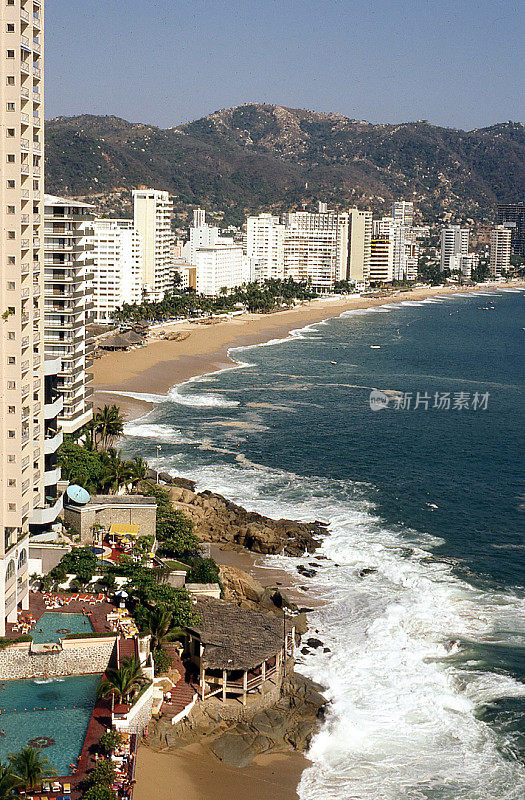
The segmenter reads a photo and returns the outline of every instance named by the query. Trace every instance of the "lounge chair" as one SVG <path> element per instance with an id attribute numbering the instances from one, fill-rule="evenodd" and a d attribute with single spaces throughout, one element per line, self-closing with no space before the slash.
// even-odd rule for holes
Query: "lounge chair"
<path id="1" fill-rule="evenodd" d="M 71 785 L 68 783 L 64 783 L 63 786 L 63 790 L 65 794 L 70 794 L 71 792 Z"/>

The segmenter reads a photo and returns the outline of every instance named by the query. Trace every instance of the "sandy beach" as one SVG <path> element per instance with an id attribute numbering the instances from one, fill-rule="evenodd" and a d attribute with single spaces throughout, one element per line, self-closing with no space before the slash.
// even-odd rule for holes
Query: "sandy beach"
<path id="1" fill-rule="evenodd" d="M 128 419 L 136 418 L 151 410 L 156 402 L 122 396 L 118 392 L 165 395 L 171 387 L 194 377 L 232 366 L 228 353 L 229 348 L 257 344 L 286 337 L 291 331 L 322 320 L 339 316 L 343 311 L 400 302 L 405 299 L 415 300 L 480 289 L 430 287 L 409 292 L 394 292 L 386 298 L 362 298 L 354 297 L 316 300 L 294 309 L 266 315 L 248 314 L 212 325 L 195 325 L 187 322 L 162 326 L 165 331 L 190 332 L 190 336 L 180 341 L 157 339 L 134 351 L 110 353 L 103 356 L 94 363 L 95 404 L 117 403 Z M 154 794 L 167 800 L 183 797 L 190 800 L 297 800 L 297 788 L 302 772 L 310 764 L 303 754 L 292 752 L 258 756 L 248 768 L 237 769 L 218 761 L 205 746 L 196 744 L 173 751 L 155 751 L 141 745 L 138 752 L 135 795 L 136 800 L 149 800 Z M 260 557 L 246 551 L 222 549 L 212 545 L 212 555 L 218 563 L 238 567 L 250 573 L 265 586 L 280 586 L 286 589 L 299 606 L 316 607 L 321 602 L 310 596 L 299 577 L 262 566 Z"/>
<path id="2" fill-rule="evenodd" d="M 191 378 L 229 367 L 234 362 L 227 356 L 230 348 L 257 344 L 286 337 L 291 331 L 322 320 L 339 316 L 343 311 L 400 302 L 405 299 L 416 300 L 439 294 L 444 295 L 477 290 L 481 288 L 429 287 L 405 292 L 392 292 L 387 298 L 355 297 L 317 299 L 295 308 L 268 314 L 246 314 L 211 325 L 205 325 L 186 322 L 162 325 L 163 331 L 189 332 L 190 336 L 180 341 L 154 339 L 145 346 L 132 351 L 108 353 L 97 359 L 93 366 L 95 395 L 94 402 L 96 406 L 117 402 L 128 420 L 137 418 L 153 408 L 155 402 L 114 395 L 118 392 L 164 395 L 174 386 Z M 489 288 L 497 288 L 495 283 Z"/>
<path id="3" fill-rule="evenodd" d="M 258 756 L 251 765 L 241 770 L 221 763 L 202 745 L 191 745 L 174 752 L 156 752 L 144 747 L 140 748 L 137 761 L 137 782 L 134 795 L 135 800 L 151 800 L 153 796 L 167 800 L 251 800 L 297 800 L 296 788 L 303 770 L 310 764 L 300 753 L 287 753 Z"/>

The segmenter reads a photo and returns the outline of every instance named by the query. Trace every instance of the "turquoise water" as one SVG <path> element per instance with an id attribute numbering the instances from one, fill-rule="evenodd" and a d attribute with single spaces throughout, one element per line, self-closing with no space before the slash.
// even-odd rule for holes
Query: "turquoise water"
<path id="1" fill-rule="evenodd" d="M 312 594 L 326 599 L 324 608 L 308 616 L 312 629 L 328 648 L 298 655 L 298 668 L 327 687 L 330 704 L 327 720 L 311 746 L 312 768 L 305 771 L 299 789 L 300 800 L 519 800 L 525 796 L 525 608 L 523 452 L 525 365 L 524 292 L 484 290 L 476 294 L 424 300 L 346 313 L 339 318 L 307 327 L 282 343 L 237 350 L 233 354 L 244 366 L 193 381 L 172 390 L 149 415 L 126 426 L 126 450 L 167 471 L 196 480 L 200 489 L 216 490 L 243 506 L 272 516 L 329 522 L 330 531 L 317 554 L 298 559 L 274 557 L 265 561 L 295 573 L 298 565 L 314 564 L 316 575 L 300 581 L 306 607 Z M 372 389 L 412 394 L 412 408 L 371 411 L 369 400 Z M 489 392 L 487 408 L 433 408 L 435 393 L 467 394 L 469 398 Z M 430 397 L 429 406 L 413 407 L 417 392 Z M 359 574 L 364 567 L 375 570 L 362 579 Z"/>
<path id="2" fill-rule="evenodd" d="M 69 633 L 88 633 L 93 632 L 94 628 L 89 618 L 79 613 L 67 613 L 46 611 L 38 621 L 30 632 L 34 642 L 38 644 L 49 643 L 57 643 Z"/>
<path id="3" fill-rule="evenodd" d="M 71 773 L 70 763 L 75 763 L 80 754 L 96 699 L 96 692 L 101 675 L 89 675 L 52 679 L 48 682 L 39 682 L 35 680 L 8 680 L 1 683 L 0 697 L 0 727 L 6 734 L 0 736 L 0 760 L 5 761 L 10 753 L 17 752 L 38 737 L 50 737 L 55 742 L 41 751 L 47 756 L 58 775 L 66 775 Z"/>

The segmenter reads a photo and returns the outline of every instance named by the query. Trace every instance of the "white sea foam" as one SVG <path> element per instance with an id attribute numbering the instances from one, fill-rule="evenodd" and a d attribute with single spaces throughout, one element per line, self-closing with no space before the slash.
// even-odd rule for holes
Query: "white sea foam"
<path id="1" fill-rule="evenodd" d="M 437 797 L 453 800 L 519 800 L 525 775 L 522 766 L 502 756 L 500 735 L 475 715 L 478 706 L 499 697 L 523 696 L 525 687 L 510 677 L 480 670 L 475 658 L 470 669 L 464 660 L 455 664 L 465 648 L 473 648 L 477 642 L 492 642 L 496 631 L 515 631 L 523 617 L 523 601 L 512 595 L 483 592 L 454 576 L 451 566 L 432 557 L 432 548 L 439 540 L 412 531 L 396 532 L 384 527 L 358 485 L 318 478 L 307 478 L 258 466 L 239 456 L 237 466 L 206 467 L 188 472 L 201 486 L 219 491 L 249 508 L 276 517 L 285 516 L 303 520 L 322 519 L 330 523 L 331 536 L 324 538 L 319 554 L 328 558 L 318 563 L 315 579 L 299 579 L 327 601 L 327 605 L 309 616 L 312 628 L 331 652 L 315 651 L 301 659 L 300 670 L 325 686 L 331 702 L 327 721 L 314 739 L 309 755 L 315 764 L 304 772 L 299 789 L 300 800 L 412 800 Z M 297 564 L 311 562 L 315 555 L 300 559 L 269 557 L 266 564 L 294 571 Z M 378 570 L 361 579 L 357 574 L 367 566 Z"/>

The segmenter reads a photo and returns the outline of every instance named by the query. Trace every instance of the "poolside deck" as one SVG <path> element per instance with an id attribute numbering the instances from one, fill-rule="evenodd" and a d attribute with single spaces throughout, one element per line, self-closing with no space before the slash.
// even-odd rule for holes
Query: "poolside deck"
<path id="1" fill-rule="evenodd" d="M 108 613 L 115 611 L 116 606 L 108 600 L 96 603 L 79 600 L 71 600 L 68 604 L 57 608 L 53 608 L 52 611 L 58 613 L 85 613 L 90 619 L 94 629 L 98 634 L 110 630 L 106 619 Z M 38 621 L 43 614 L 50 609 L 46 605 L 43 593 L 39 592 L 30 592 L 30 606 L 28 611 L 22 613 L 29 613 Z M 20 631 L 13 630 L 14 624 L 8 622 L 6 632 L 6 638 L 16 638 L 20 635 Z M 64 593 L 64 597 L 68 596 Z"/>

